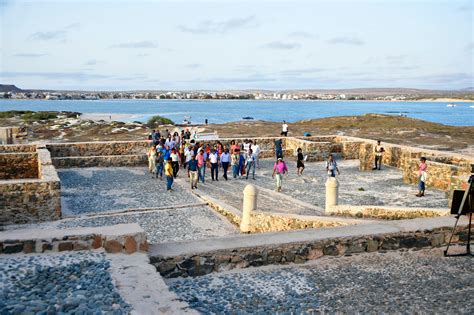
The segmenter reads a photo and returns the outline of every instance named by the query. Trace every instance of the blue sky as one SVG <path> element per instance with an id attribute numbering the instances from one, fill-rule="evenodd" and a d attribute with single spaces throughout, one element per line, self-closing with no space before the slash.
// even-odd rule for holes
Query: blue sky
<path id="1" fill-rule="evenodd" d="M 403 87 L 445 89 L 459 89 L 474 86 L 473 79 L 474 68 L 473 9 L 471 1 L 400 1 L 301 1 L 233 1 L 229 0 L 211 1 L 71 1 L 42 1 L 0 0 L 0 83 L 9 83 L 25 88 L 108 90 L 155 89 L 284 89 L 386 87 Z"/>

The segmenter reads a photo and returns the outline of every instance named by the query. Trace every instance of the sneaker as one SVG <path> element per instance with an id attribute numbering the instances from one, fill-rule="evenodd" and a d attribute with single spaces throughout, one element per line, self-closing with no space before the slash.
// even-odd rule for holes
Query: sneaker
<path id="1" fill-rule="evenodd" d="M 422 194 L 418 193 L 414 196 L 418 197 L 422 197 Z"/>

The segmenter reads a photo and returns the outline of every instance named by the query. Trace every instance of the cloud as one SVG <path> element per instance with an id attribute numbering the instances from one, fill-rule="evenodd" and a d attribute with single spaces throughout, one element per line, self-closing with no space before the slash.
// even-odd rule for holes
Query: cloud
<path id="1" fill-rule="evenodd" d="M 387 55 L 385 58 L 386 62 L 387 62 L 390 64 L 399 64 L 405 62 L 408 56 L 403 54 L 401 55 Z"/>
<path id="2" fill-rule="evenodd" d="M 255 26 L 257 24 L 254 16 L 249 16 L 244 18 L 234 18 L 227 20 L 218 22 L 209 20 L 205 20 L 199 23 L 197 26 L 193 27 L 182 25 L 177 26 L 178 30 L 186 33 L 197 34 L 210 34 L 214 33 L 221 34 L 236 30 L 242 28 L 254 25 Z"/>
<path id="3" fill-rule="evenodd" d="M 29 38 L 35 40 L 49 41 L 56 40 L 65 41 L 67 35 L 70 30 L 72 30 L 76 29 L 80 27 L 80 23 L 73 23 L 61 28 L 60 28 L 56 30 L 32 33 Z"/>
<path id="4" fill-rule="evenodd" d="M 156 42 L 152 41 L 140 41 L 136 42 L 132 42 L 122 43 L 110 46 L 112 48 L 154 48 L 158 47 L 158 44 Z"/>
<path id="5" fill-rule="evenodd" d="M 85 63 L 83 64 L 87 66 L 92 66 L 97 64 L 98 61 L 95 59 L 91 59 L 89 60 Z"/>
<path id="6" fill-rule="evenodd" d="M 328 70 L 324 68 L 303 68 L 301 69 L 289 69 L 280 71 L 280 74 L 284 76 L 299 76 L 305 74 L 309 74 L 320 73 Z"/>
<path id="7" fill-rule="evenodd" d="M 13 57 L 30 58 L 37 58 L 47 56 L 49 55 L 45 53 L 19 53 L 14 55 L 13 56 Z"/>
<path id="8" fill-rule="evenodd" d="M 37 77 L 42 79 L 53 80 L 63 80 L 82 81 L 86 81 L 96 79 L 110 79 L 114 77 L 107 75 L 95 74 L 83 72 L 2 72 L 2 77 L 5 78 Z"/>
<path id="9" fill-rule="evenodd" d="M 311 39 L 315 39 L 320 37 L 318 35 L 303 31 L 294 31 L 296 32 L 289 33 L 288 36 L 291 37 L 297 37 Z"/>
<path id="10" fill-rule="evenodd" d="M 82 24 L 78 23 L 73 23 L 71 24 L 70 24 L 64 27 L 65 30 L 76 29 L 80 28 L 80 25 Z"/>
<path id="11" fill-rule="evenodd" d="M 202 65 L 203 64 L 195 63 L 191 63 L 193 64 L 189 64 L 185 65 L 186 68 L 197 69 L 195 68 L 200 68 Z"/>
<path id="12" fill-rule="evenodd" d="M 287 50 L 299 48 L 301 45 L 298 43 L 290 42 L 275 41 L 267 43 L 261 46 L 264 48 L 275 49 L 283 50 Z"/>
<path id="13" fill-rule="evenodd" d="M 55 30 L 57 31 L 37 32 L 36 32 L 30 35 L 30 38 L 34 40 L 50 41 L 51 40 L 64 40 L 66 37 L 67 32 L 63 30 Z"/>
<path id="14" fill-rule="evenodd" d="M 360 46 L 365 45 L 365 42 L 355 37 L 351 37 L 343 36 L 341 37 L 335 37 L 328 40 L 327 39 L 327 43 L 332 44 L 342 44 L 349 45 Z"/>

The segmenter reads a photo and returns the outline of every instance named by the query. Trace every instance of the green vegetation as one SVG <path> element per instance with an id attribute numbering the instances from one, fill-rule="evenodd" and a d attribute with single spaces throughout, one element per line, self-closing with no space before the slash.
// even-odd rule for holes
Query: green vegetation
<path id="1" fill-rule="evenodd" d="M 38 112 L 32 111 L 13 110 L 11 111 L 6 111 L 0 112 L 0 119 L 6 119 L 18 117 L 26 121 L 32 121 L 47 120 L 56 119 L 60 115 L 66 116 L 68 118 L 74 118 L 81 114 L 77 112 L 68 112 L 46 111 L 36 111 Z"/>
<path id="2" fill-rule="evenodd" d="M 174 122 L 171 120 L 167 118 L 157 115 L 150 118 L 147 123 L 149 127 L 153 127 L 159 125 L 174 125 Z"/>

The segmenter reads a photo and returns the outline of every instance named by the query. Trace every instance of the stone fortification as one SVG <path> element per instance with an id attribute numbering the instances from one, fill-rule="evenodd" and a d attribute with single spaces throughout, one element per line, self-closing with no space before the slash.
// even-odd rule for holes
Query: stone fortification
<path id="1" fill-rule="evenodd" d="M 30 174 L 37 174 L 36 178 L 6 179 L 0 180 L 0 205 L 1 209 L 0 216 L 0 224 L 19 224 L 55 220 L 61 218 L 60 183 L 56 171 L 52 163 L 49 152 L 45 147 L 38 147 L 34 153 L 21 153 L 35 156 L 36 164 L 27 164 L 32 170 L 18 174 L 24 176 Z M 15 150 L 13 147 L 8 150 Z"/>

